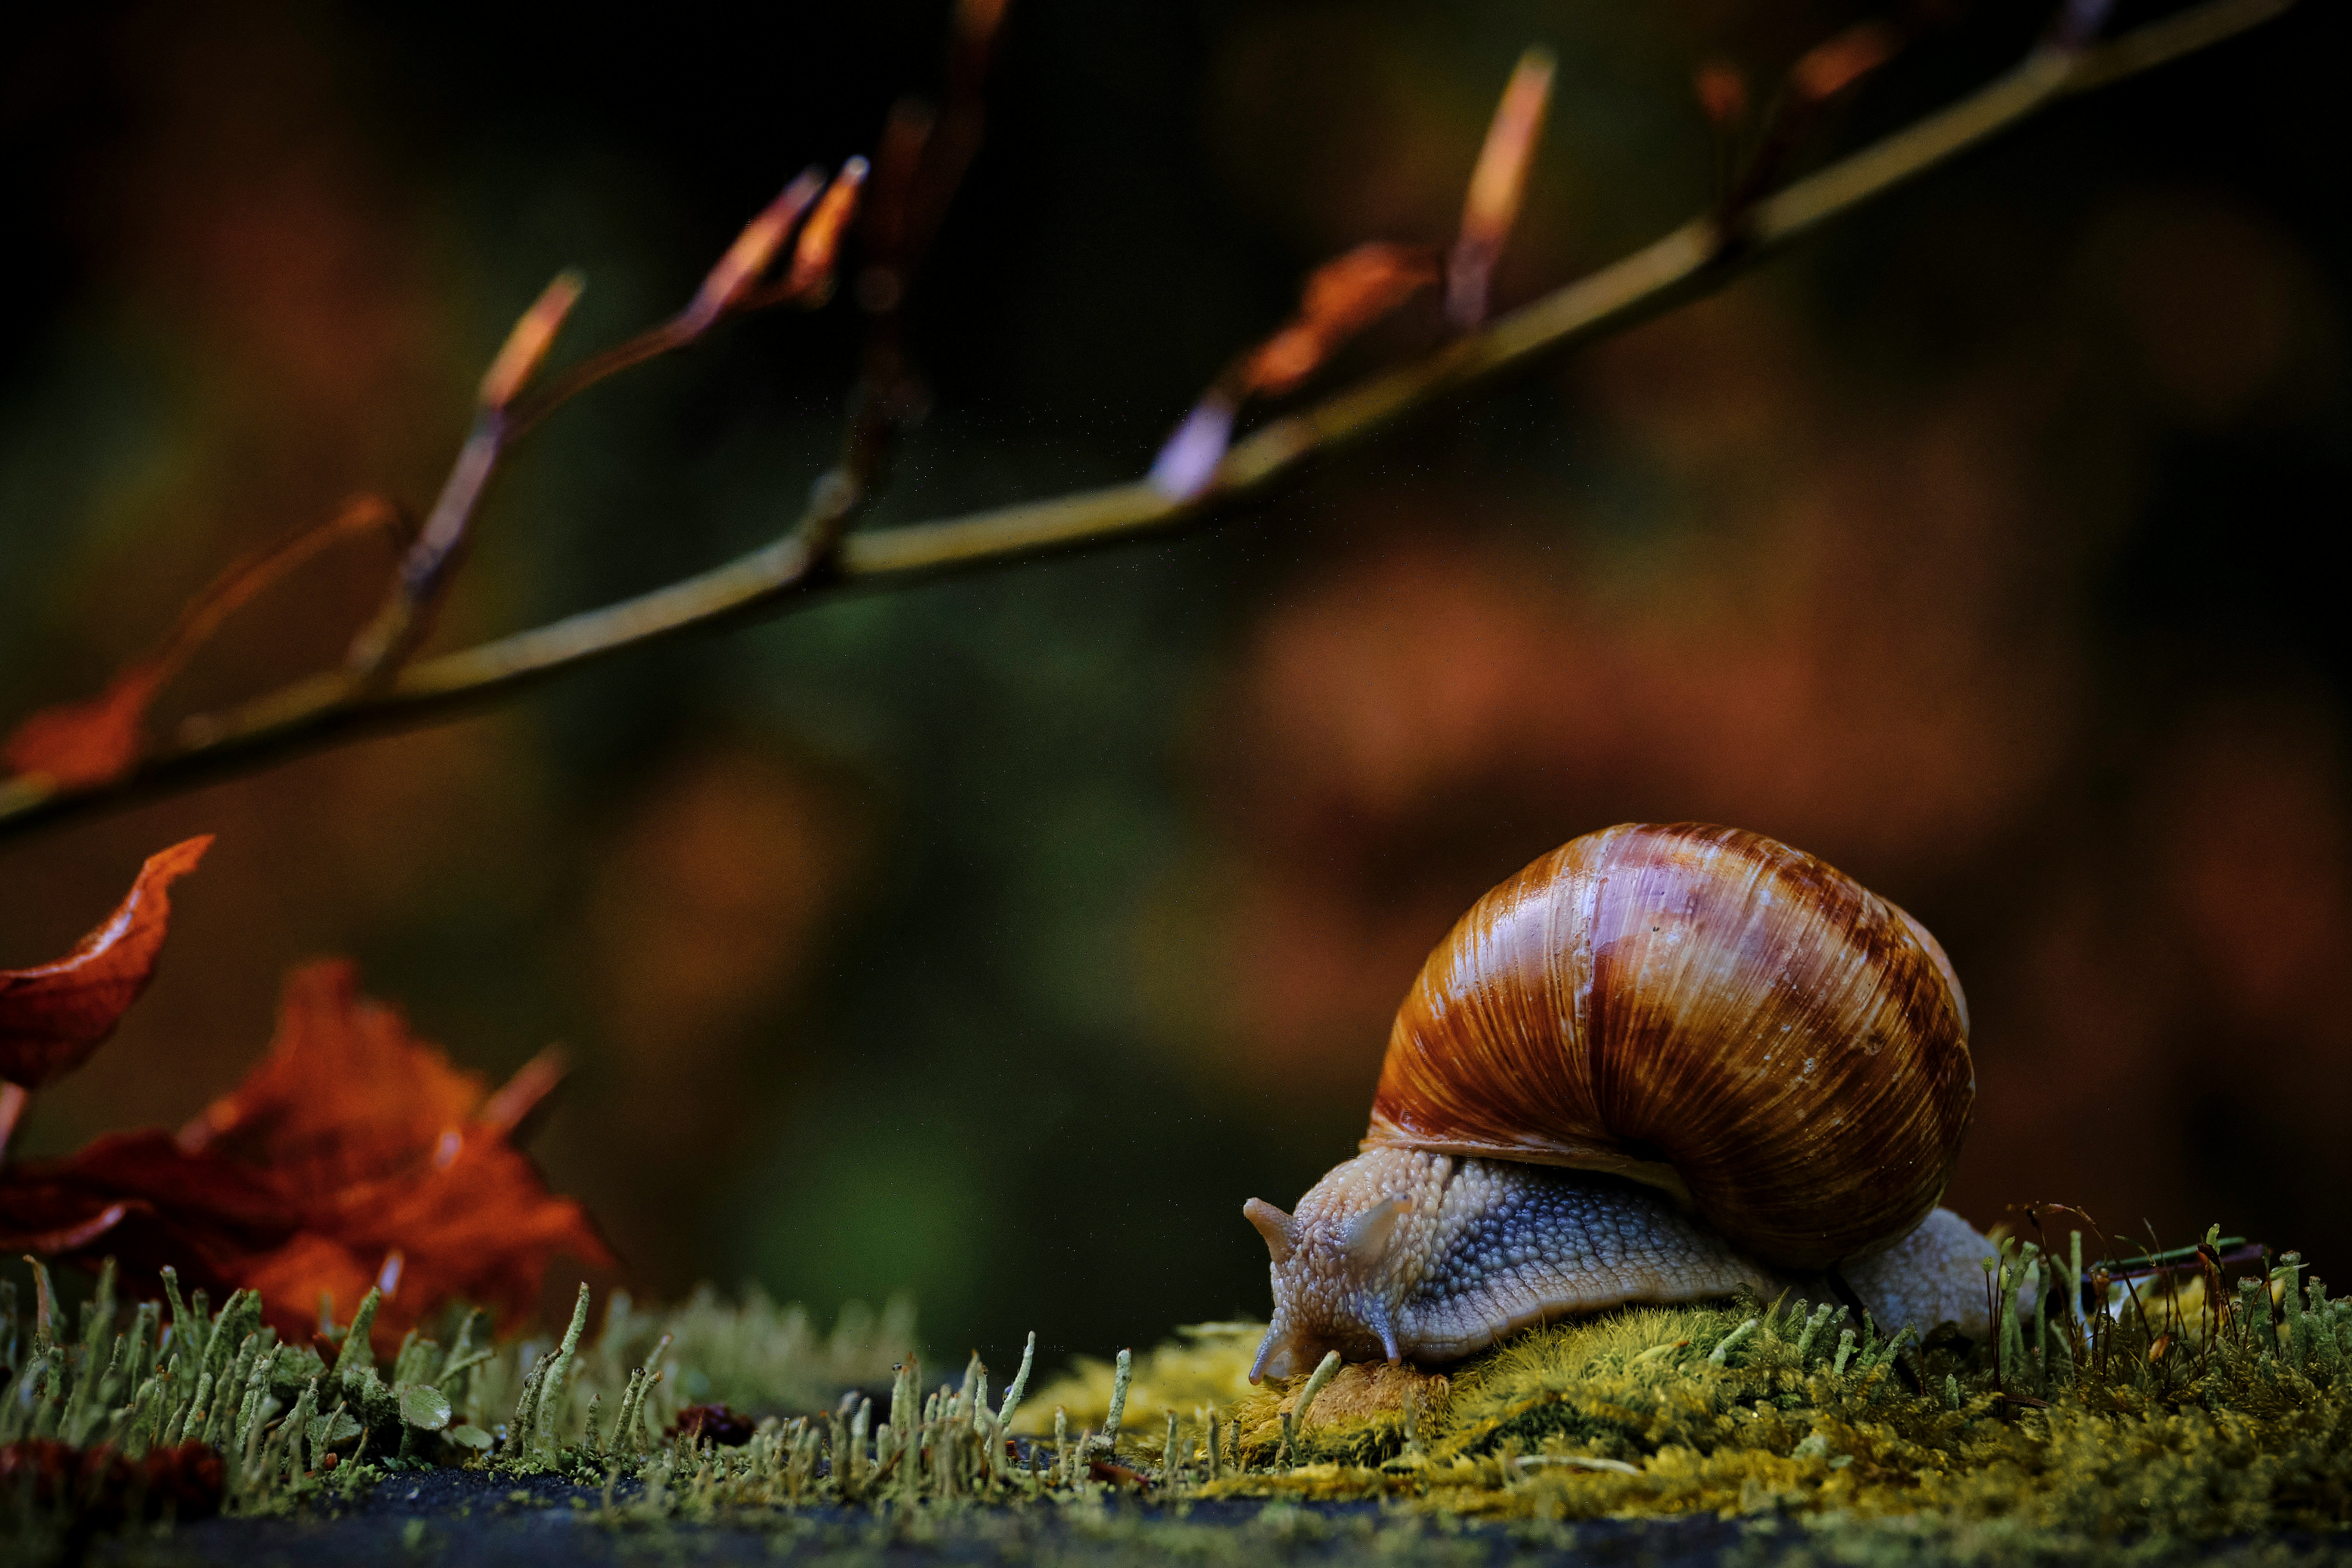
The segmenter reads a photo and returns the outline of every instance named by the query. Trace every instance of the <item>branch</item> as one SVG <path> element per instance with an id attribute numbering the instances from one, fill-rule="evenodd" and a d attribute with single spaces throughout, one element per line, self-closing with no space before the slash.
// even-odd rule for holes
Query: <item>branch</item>
<path id="1" fill-rule="evenodd" d="M 1309 463 L 1439 406 L 1454 396 L 1653 317 L 1723 284 L 1796 242 L 2074 95 L 2103 87 L 2210 46 L 2284 13 L 2294 0 L 2212 0 L 2105 43 L 2073 48 L 2062 36 L 1979 91 L 1736 212 L 1697 217 L 1644 248 L 1409 363 L 1270 424 L 1232 447 L 1203 488 L 1180 498 L 1141 481 L 869 533 L 839 534 L 857 501 L 854 484 L 821 482 L 795 531 L 736 561 L 645 595 L 460 651 L 415 662 L 376 688 L 357 689 L 342 670 L 311 677 L 220 716 L 184 724 L 179 742 L 109 784 L 75 787 L 36 777 L 0 781 L 0 837 L 199 785 L 300 752 L 440 720 L 643 644 L 800 608 L 845 587 L 882 588 L 1208 525 L 1256 503 Z"/>

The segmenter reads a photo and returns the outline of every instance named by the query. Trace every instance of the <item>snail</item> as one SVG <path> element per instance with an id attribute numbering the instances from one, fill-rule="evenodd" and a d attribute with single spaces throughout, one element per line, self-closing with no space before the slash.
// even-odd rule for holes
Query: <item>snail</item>
<path id="1" fill-rule="evenodd" d="M 1395 1019 L 1360 1153 L 1332 1170 L 1289 1213 L 1253 1197 L 1243 1210 L 1271 1252 L 1275 1310 L 1251 1378 L 1293 1375 L 1336 1349 L 1347 1359 L 1444 1364 L 1534 1323 L 1618 1306 L 1795 1290 L 1866 1310 L 1884 1333 L 1949 1321 L 1983 1331 L 1988 1240 L 1939 1205 L 1974 1102 L 1967 1005 L 1956 973 L 1937 941 L 1911 916 L 1814 858 L 1754 832 L 1685 824 L 1619 826 L 1570 841 L 1481 897 L 1426 961 Z"/>

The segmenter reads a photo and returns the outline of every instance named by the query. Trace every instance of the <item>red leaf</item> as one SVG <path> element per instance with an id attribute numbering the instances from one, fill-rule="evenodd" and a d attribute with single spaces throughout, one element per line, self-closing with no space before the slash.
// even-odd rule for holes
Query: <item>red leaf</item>
<path id="1" fill-rule="evenodd" d="M 129 666 L 98 698 L 40 709 L 23 721 L 0 749 L 0 760 L 19 775 L 39 775 L 64 788 L 89 787 L 108 783 L 126 772 L 140 755 L 144 716 L 168 671 L 161 661 L 149 659 Z"/>
<path id="2" fill-rule="evenodd" d="M 383 1350 L 453 1299 L 486 1306 L 505 1323 L 535 1309 L 544 1271 L 558 1253 L 608 1266 L 610 1254 L 579 1205 L 551 1194 L 530 1160 L 506 1138 L 516 1103 L 534 1094 L 490 1096 L 481 1078 L 454 1068 L 436 1047 L 412 1038 L 396 1011 L 359 995 L 352 965 L 330 961 L 289 975 L 272 1049 L 242 1083 L 172 1138 L 157 1131 L 101 1139 L 71 1158 L 0 1173 L 0 1245 L 89 1260 L 108 1253 L 141 1272 L 172 1263 L 192 1285 L 259 1289 L 268 1320 L 288 1336 L 307 1341 L 322 1293 L 345 1321 L 371 1284 L 385 1287 L 374 1332 Z"/>
<path id="3" fill-rule="evenodd" d="M 66 1160 L 26 1163 L 0 1173 L 0 1249 L 89 1261 L 112 1255 L 128 1269 L 151 1276 L 163 1266 L 173 1266 L 190 1284 L 222 1293 L 236 1287 L 246 1260 L 281 1247 L 294 1235 L 296 1223 L 277 1193 L 248 1172 L 219 1160 L 185 1153 L 160 1129 L 102 1136 Z"/>
<path id="4" fill-rule="evenodd" d="M 35 1089 L 79 1067 L 106 1037 L 151 978 L 166 933 L 169 912 L 168 887 L 175 879 L 194 868 L 213 840 L 206 836 L 186 840 L 147 859 L 129 894 L 106 922 L 92 931 L 65 958 L 33 969 L 0 971 L 0 1079 Z"/>
<path id="5" fill-rule="evenodd" d="M 78 789 L 103 786 L 128 773 L 142 754 L 144 719 L 159 692 L 229 616 L 325 549 L 353 534 L 404 529 L 406 521 L 394 504 L 382 498 L 363 495 L 349 500 L 331 519 L 299 531 L 229 567 L 188 603 L 156 653 L 126 666 L 99 698 L 37 710 L 0 744 L 0 761 L 19 775 L 44 779 L 51 788 Z"/>

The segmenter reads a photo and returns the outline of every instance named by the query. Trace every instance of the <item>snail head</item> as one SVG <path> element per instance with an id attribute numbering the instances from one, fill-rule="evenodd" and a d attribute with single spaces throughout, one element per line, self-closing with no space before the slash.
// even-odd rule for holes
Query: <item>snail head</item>
<path id="1" fill-rule="evenodd" d="M 1443 1173 L 1432 1171 L 1451 1162 L 1401 1151 L 1373 1150 L 1335 1168 L 1301 1199 L 1296 1215 L 1254 1197 L 1242 1211 L 1269 1247 L 1276 1309 L 1250 1374 L 1252 1381 L 1292 1376 L 1309 1370 L 1330 1350 L 1349 1361 L 1400 1360 L 1397 1314 L 1423 1270 L 1443 1187 Z"/>

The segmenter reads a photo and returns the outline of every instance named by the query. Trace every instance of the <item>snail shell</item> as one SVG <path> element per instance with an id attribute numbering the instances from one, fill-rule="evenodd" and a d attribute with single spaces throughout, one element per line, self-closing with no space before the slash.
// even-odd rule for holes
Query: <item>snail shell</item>
<path id="1" fill-rule="evenodd" d="M 1364 1146 L 1413 1149 L 1612 1173 L 1665 1190 L 1751 1256 L 1783 1268 L 1817 1268 L 1875 1250 L 1906 1235 L 1935 1207 L 1958 1158 L 1975 1093 L 1962 990 L 1939 944 L 1909 915 L 1812 857 L 1754 832 L 1688 824 L 1620 826 L 1571 841 L 1480 898 L 1423 965 L 1393 1026 Z"/>
<path id="2" fill-rule="evenodd" d="M 1614 1305 L 1840 1283 L 1885 1323 L 1980 1319 L 1982 1237 L 1937 1204 L 1956 1161 L 1974 1099 L 1966 1005 L 1949 961 L 1910 916 L 1813 858 L 1753 832 L 1686 824 L 1622 826 L 1571 841 L 1481 898 L 1427 961 L 1396 1017 L 1362 1152 L 1328 1173 L 1290 1215 L 1254 1198 L 1244 1209 L 1271 1253 L 1276 1310 L 1253 1375 L 1299 1369 L 1323 1350 L 1453 1361 L 1533 1321 Z"/>

